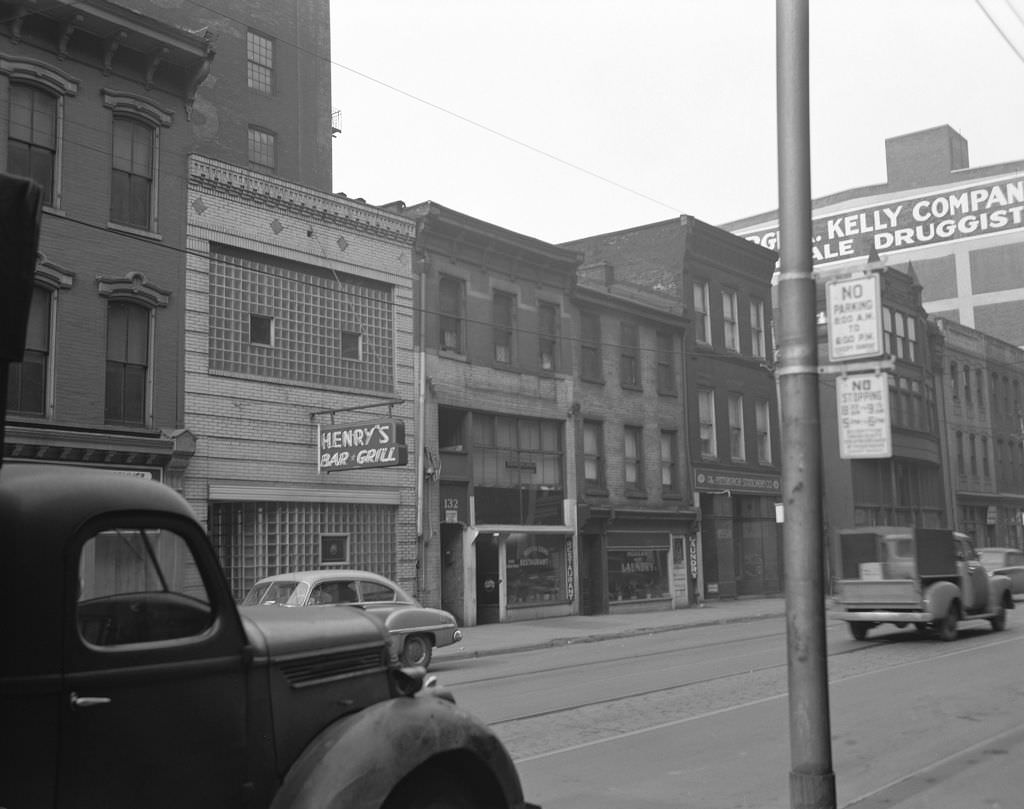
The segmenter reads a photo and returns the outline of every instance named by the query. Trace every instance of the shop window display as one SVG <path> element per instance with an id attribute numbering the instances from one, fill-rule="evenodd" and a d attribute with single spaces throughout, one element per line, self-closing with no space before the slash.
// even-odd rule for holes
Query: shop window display
<path id="1" fill-rule="evenodd" d="M 530 537 L 509 541 L 507 545 L 506 564 L 507 598 L 510 606 L 566 601 L 571 599 L 567 582 L 570 568 L 568 555 L 571 551 L 571 542 L 564 537 Z"/>
<path id="2" fill-rule="evenodd" d="M 670 598 L 668 568 L 668 550 L 660 548 L 645 548 L 641 549 L 608 549 L 608 581 L 610 602 Z"/>

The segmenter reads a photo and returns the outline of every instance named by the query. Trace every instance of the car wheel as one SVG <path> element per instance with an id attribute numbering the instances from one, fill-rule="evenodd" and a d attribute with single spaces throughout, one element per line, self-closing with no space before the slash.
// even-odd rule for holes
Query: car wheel
<path id="1" fill-rule="evenodd" d="M 482 804 L 468 785 L 453 777 L 445 777 L 440 773 L 431 773 L 418 777 L 414 776 L 403 781 L 388 798 L 382 809 L 480 809 L 491 804 Z"/>
<path id="2" fill-rule="evenodd" d="M 857 621 L 855 622 L 850 622 L 849 625 L 850 631 L 853 638 L 858 641 L 863 641 L 866 637 L 871 624 L 864 622 Z"/>
<path id="3" fill-rule="evenodd" d="M 417 634 L 406 636 L 400 656 L 400 660 L 403 666 L 416 666 L 428 668 L 432 655 L 432 642 L 428 635 Z"/>
<path id="4" fill-rule="evenodd" d="M 1004 604 L 1000 604 L 996 611 L 995 615 L 989 620 L 993 631 L 1001 631 L 1005 629 L 1007 620 L 1007 612 Z"/>
<path id="5" fill-rule="evenodd" d="M 948 642 L 955 640 L 958 634 L 957 625 L 959 614 L 956 604 L 951 604 L 945 616 L 936 622 L 936 629 L 941 640 Z"/>

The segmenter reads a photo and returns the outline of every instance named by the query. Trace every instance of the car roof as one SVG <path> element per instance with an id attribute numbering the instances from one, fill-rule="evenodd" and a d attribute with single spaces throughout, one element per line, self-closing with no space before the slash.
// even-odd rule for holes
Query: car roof
<path id="1" fill-rule="evenodd" d="M 273 575 L 261 578 L 257 583 L 300 580 L 313 584 L 326 580 L 367 580 L 398 587 L 393 581 L 379 574 L 369 571 L 344 568 L 330 569 L 304 570 Z"/>

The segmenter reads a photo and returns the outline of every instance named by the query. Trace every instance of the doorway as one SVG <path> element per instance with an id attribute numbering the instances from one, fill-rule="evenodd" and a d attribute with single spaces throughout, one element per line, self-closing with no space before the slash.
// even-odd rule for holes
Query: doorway
<path id="1" fill-rule="evenodd" d="M 500 621 L 499 595 L 500 587 L 498 543 L 498 536 L 488 534 L 478 536 L 475 543 L 476 553 L 476 576 L 477 624 L 496 623 Z"/>

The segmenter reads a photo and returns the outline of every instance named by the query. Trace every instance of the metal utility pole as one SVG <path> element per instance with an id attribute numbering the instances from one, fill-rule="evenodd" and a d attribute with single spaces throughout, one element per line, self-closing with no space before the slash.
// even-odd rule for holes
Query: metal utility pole
<path id="1" fill-rule="evenodd" d="M 777 0 L 777 116 L 779 191 L 780 263 L 778 290 L 780 316 L 777 322 L 779 345 L 778 373 L 783 446 L 782 475 L 784 506 L 783 530 L 786 586 L 787 648 L 791 754 L 790 789 L 792 809 L 836 809 L 835 777 L 832 769 L 824 604 L 824 538 L 822 534 L 820 417 L 819 410 L 815 281 L 812 275 L 808 52 L 808 0 Z"/>

